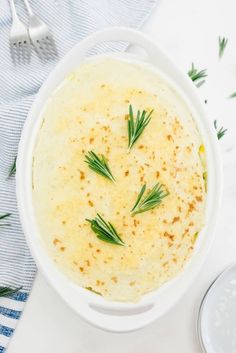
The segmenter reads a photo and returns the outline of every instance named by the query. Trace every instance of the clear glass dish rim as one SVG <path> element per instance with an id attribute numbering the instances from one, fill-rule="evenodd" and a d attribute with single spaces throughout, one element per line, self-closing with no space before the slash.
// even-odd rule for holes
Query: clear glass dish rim
<path id="1" fill-rule="evenodd" d="M 232 262 L 232 263 L 224 268 L 215 278 L 211 283 L 204 294 L 199 307 L 197 321 L 196 330 L 197 328 L 197 335 L 201 348 L 204 353 L 209 353 L 207 350 L 207 348 L 204 342 L 202 334 L 202 325 L 201 327 L 202 321 L 202 314 L 204 306 L 205 300 L 213 286 L 218 280 L 218 279 L 234 267 L 236 267 L 236 262 Z"/>

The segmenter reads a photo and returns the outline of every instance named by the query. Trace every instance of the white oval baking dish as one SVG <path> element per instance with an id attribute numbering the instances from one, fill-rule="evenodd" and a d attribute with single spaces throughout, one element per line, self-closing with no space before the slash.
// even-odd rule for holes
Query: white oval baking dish
<path id="1" fill-rule="evenodd" d="M 39 269 L 57 292 L 65 301 L 72 308 L 87 321 L 100 328 L 114 332 L 127 332 L 141 328 L 159 318 L 171 308 L 193 282 L 205 260 L 214 237 L 213 230 L 217 216 L 220 200 L 222 181 L 221 165 L 216 136 L 214 129 L 207 119 L 200 99 L 196 89 L 187 75 L 181 72 L 157 44 L 145 35 L 137 31 L 121 27 L 116 27 L 97 32 L 79 43 L 59 62 L 40 89 L 30 111 L 23 130 L 18 152 L 16 180 L 18 207 L 23 228 L 30 249 Z M 120 40 L 126 41 L 131 44 L 135 44 L 144 49 L 147 55 L 145 61 L 153 65 L 169 82 L 190 107 L 206 148 L 208 176 L 208 183 L 206 221 L 206 226 L 199 235 L 195 249 L 191 259 L 181 274 L 158 289 L 143 296 L 138 303 L 109 302 L 102 297 L 80 287 L 73 283 L 60 272 L 48 255 L 37 228 L 32 201 L 32 162 L 34 146 L 41 121 L 41 111 L 50 95 L 66 76 L 70 72 L 86 59 L 87 51 L 99 43 L 107 41 L 118 41 Z M 132 60 L 129 54 L 120 52 L 114 55 Z M 136 56 L 135 60 L 144 61 L 142 57 Z"/>

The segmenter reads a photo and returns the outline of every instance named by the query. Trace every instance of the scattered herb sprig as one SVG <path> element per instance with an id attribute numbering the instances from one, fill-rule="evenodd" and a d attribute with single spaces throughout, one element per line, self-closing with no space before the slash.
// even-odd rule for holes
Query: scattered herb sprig
<path id="1" fill-rule="evenodd" d="M 16 170 L 16 161 L 17 157 L 15 157 L 12 165 L 9 172 L 8 177 L 9 178 L 15 174 Z"/>
<path id="2" fill-rule="evenodd" d="M 217 137 L 219 141 L 223 136 L 224 136 L 227 131 L 228 130 L 223 128 L 225 127 L 221 127 L 218 131 L 217 122 L 217 120 L 214 120 L 214 125 L 215 129 L 217 132 Z"/>
<path id="3" fill-rule="evenodd" d="M 228 39 L 224 37 L 221 38 L 220 35 L 218 39 L 219 49 L 219 56 L 220 60 L 223 55 L 226 47 L 226 46 L 228 42 Z"/>
<path id="4" fill-rule="evenodd" d="M 90 220 L 91 219 L 85 219 L 90 223 L 92 231 L 97 235 L 98 239 L 99 239 L 112 244 L 125 246 L 123 241 L 122 241 L 113 225 L 109 222 L 106 222 L 98 213 L 97 215 L 94 219 Z"/>
<path id="5" fill-rule="evenodd" d="M 198 87 L 200 87 L 205 82 L 204 78 L 207 77 L 207 73 L 206 69 L 205 69 L 198 71 L 195 67 L 193 62 L 191 68 L 188 72 L 188 75 L 191 79 L 196 85 Z"/>
<path id="6" fill-rule="evenodd" d="M 6 214 L 0 214 L 0 221 L 8 217 L 12 214 L 9 213 L 4 213 Z M 7 226 L 10 224 L 6 223 L 2 223 L 0 222 L 0 227 L 3 226 Z"/>
<path id="7" fill-rule="evenodd" d="M 151 210 L 152 209 L 159 205 L 165 197 L 169 194 L 168 192 L 164 190 L 163 185 L 159 183 L 157 183 L 147 194 L 142 200 L 142 198 L 145 192 L 146 188 L 146 184 L 144 184 L 138 196 L 135 204 L 131 211 L 132 216 L 133 215 Z"/>
<path id="8" fill-rule="evenodd" d="M 23 288 L 21 287 L 15 288 L 15 289 L 8 287 L 0 287 L 0 297 L 6 297 L 12 295 L 16 293 Z"/>
<path id="9" fill-rule="evenodd" d="M 236 98 L 236 92 L 234 92 L 227 98 Z"/>
<path id="10" fill-rule="evenodd" d="M 100 158 L 99 156 L 92 151 L 89 151 L 87 155 L 85 157 L 85 162 L 88 163 L 89 168 L 96 172 L 97 173 L 109 179 L 114 182 L 115 180 L 109 168 L 106 158 L 102 154 Z"/>
<path id="11" fill-rule="evenodd" d="M 134 115 L 132 105 L 129 105 L 129 110 L 128 129 L 128 150 L 130 150 L 134 144 L 143 132 L 145 128 L 149 123 L 151 119 L 151 116 L 153 112 L 153 110 L 147 115 L 146 116 L 147 112 L 143 109 L 142 114 L 139 109 L 135 120 L 134 119 Z"/>

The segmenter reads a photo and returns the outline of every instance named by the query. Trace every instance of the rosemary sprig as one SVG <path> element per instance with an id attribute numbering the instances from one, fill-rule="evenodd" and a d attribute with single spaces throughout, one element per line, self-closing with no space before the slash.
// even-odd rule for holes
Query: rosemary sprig
<path id="1" fill-rule="evenodd" d="M 8 178 L 9 178 L 15 174 L 16 170 L 16 161 L 17 157 L 15 157 L 12 165 L 9 172 Z"/>
<path id="2" fill-rule="evenodd" d="M 3 218 L 4 219 L 10 216 L 12 214 L 8 213 L 4 213 L 6 214 L 0 214 L 0 222 Z M 0 223 L 0 227 L 3 226 L 7 226 L 11 224 L 6 223 Z"/>
<path id="3" fill-rule="evenodd" d="M 153 109 L 146 117 L 147 112 L 143 109 L 142 113 L 138 110 L 135 122 L 134 117 L 132 105 L 129 105 L 129 110 L 128 129 L 128 149 L 130 150 L 131 148 L 140 136 L 144 130 L 145 128 L 149 123 L 151 119 L 151 114 L 153 113 Z"/>
<path id="4" fill-rule="evenodd" d="M 15 289 L 8 287 L 1 287 L 0 285 L 0 297 L 6 297 L 12 295 L 16 293 L 20 290 L 23 288 L 21 287 L 15 288 Z"/>
<path id="5" fill-rule="evenodd" d="M 236 98 L 236 92 L 234 92 L 227 98 Z"/>
<path id="6" fill-rule="evenodd" d="M 188 76 L 193 80 L 191 81 L 195 82 L 196 86 L 199 87 L 203 84 L 204 84 L 205 80 L 203 78 L 207 77 L 207 74 L 206 69 L 201 70 L 199 71 L 194 67 L 194 63 L 193 62 L 191 68 L 188 72 Z"/>
<path id="7" fill-rule="evenodd" d="M 85 157 L 85 162 L 88 163 L 89 168 L 96 172 L 97 173 L 109 179 L 114 182 L 115 180 L 108 166 L 108 164 L 103 154 L 101 157 L 98 157 L 93 151 L 89 151 L 87 155 Z"/>
<path id="8" fill-rule="evenodd" d="M 90 224 L 93 231 L 97 236 L 99 239 L 112 244 L 120 245 L 124 246 L 124 242 L 122 241 L 113 225 L 109 222 L 106 222 L 98 213 L 97 215 L 94 219 L 90 220 L 91 219 L 86 219 Z"/>
<path id="9" fill-rule="evenodd" d="M 228 39 L 224 37 L 221 38 L 219 35 L 218 39 L 219 49 L 219 57 L 221 60 L 221 56 L 222 57 L 225 50 L 226 46 L 228 42 Z"/>
<path id="10" fill-rule="evenodd" d="M 217 120 L 214 120 L 214 125 L 215 129 L 217 132 L 217 137 L 219 141 L 223 136 L 224 136 L 227 131 L 228 130 L 223 128 L 225 127 L 221 127 L 218 131 L 217 122 Z"/>
<path id="11" fill-rule="evenodd" d="M 146 189 L 146 184 L 143 185 L 137 199 L 135 204 L 131 211 L 131 214 L 134 215 L 140 213 L 145 212 L 154 208 L 160 204 L 165 197 L 169 194 L 168 192 L 163 190 L 163 185 L 159 183 L 157 183 L 147 194 L 142 200 L 142 198 L 144 193 Z"/>

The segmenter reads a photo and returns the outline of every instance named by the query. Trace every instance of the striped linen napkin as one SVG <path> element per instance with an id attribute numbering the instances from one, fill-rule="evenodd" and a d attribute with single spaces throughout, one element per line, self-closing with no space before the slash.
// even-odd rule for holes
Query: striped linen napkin
<path id="1" fill-rule="evenodd" d="M 0 37 L 1 41 L 0 54 L 0 159 L 0 214 L 8 212 L 12 214 L 7 220 L 11 226 L 0 227 L 0 286 L 9 286 L 14 288 L 22 286 L 22 290 L 8 298 L 0 298 L 0 353 L 4 352 L 17 324 L 31 288 L 36 271 L 35 265 L 32 259 L 21 229 L 16 204 L 14 177 L 8 178 L 9 171 L 16 155 L 22 127 L 35 95 L 43 82 L 55 65 L 55 62 L 41 63 L 34 53 L 29 65 L 14 67 L 10 58 L 8 45 L 11 22 L 11 15 L 8 0 L 1 0 L 0 23 Z M 119 25 L 140 28 L 159 0 L 36 0 L 31 0 L 32 6 L 36 14 L 49 25 L 54 35 L 60 58 L 76 43 L 94 31 L 109 26 L 115 26 Z M 21 19 L 27 24 L 27 14 L 24 7 L 23 0 L 15 0 L 17 11 Z M 101 51 L 110 50 L 125 49 L 125 45 L 120 43 L 114 43 L 103 47 Z"/>

